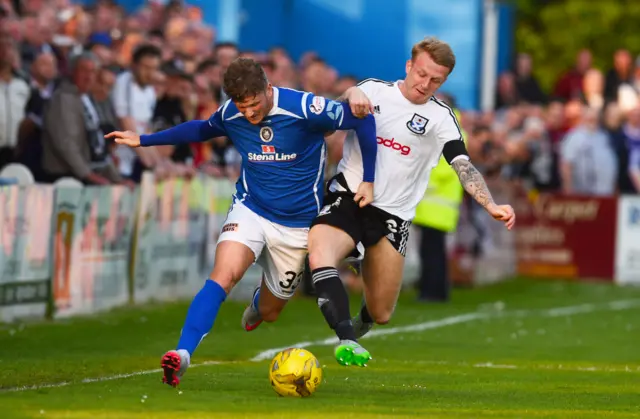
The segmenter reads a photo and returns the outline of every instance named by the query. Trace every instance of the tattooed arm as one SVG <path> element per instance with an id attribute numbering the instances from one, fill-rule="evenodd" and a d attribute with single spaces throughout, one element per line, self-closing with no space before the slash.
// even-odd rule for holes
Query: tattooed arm
<path id="1" fill-rule="evenodd" d="M 464 158 L 460 158 L 452 162 L 451 167 L 455 170 L 464 189 L 481 205 L 485 208 L 491 205 L 495 205 L 494 201 L 483 177 L 468 159 Z"/>
<path id="2" fill-rule="evenodd" d="M 483 177 L 469 160 L 469 156 L 457 118 L 451 108 L 434 98 L 434 103 L 447 110 L 448 115 L 444 117 L 436 129 L 436 134 L 439 141 L 443 144 L 442 153 L 445 159 L 455 171 L 464 189 L 496 220 L 503 221 L 509 230 L 515 225 L 515 214 L 512 207 L 508 205 L 496 205 Z"/>
<path id="3" fill-rule="evenodd" d="M 515 214 L 511 205 L 496 205 L 483 177 L 479 172 L 467 158 L 458 158 L 451 163 L 451 167 L 455 170 L 464 189 L 496 220 L 503 221 L 508 229 L 511 229 L 515 223 Z"/>

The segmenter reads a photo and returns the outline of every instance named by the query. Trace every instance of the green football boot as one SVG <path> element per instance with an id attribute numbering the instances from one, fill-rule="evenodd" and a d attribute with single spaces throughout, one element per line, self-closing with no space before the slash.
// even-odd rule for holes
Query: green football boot
<path id="1" fill-rule="evenodd" d="M 355 365 L 362 367 L 366 367 L 368 363 L 372 358 L 369 352 L 357 342 L 350 340 L 341 340 L 335 350 L 335 356 L 338 363 L 345 366 Z"/>

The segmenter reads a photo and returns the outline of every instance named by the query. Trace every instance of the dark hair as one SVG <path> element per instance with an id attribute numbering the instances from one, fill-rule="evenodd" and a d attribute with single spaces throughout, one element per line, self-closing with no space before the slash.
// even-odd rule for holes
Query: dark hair
<path id="1" fill-rule="evenodd" d="M 475 127 L 474 127 L 472 132 L 473 134 L 474 135 L 478 135 L 487 132 L 487 133 L 491 133 L 492 132 L 489 126 L 485 125 L 479 125 Z"/>
<path id="2" fill-rule="evenodd" d="M 217 52 L 219 49 L 224 48 L 232 48 L 236 50 L 240 50 L 239 49 L 236 43 L 230 42 L 219 42 L 221 43 L 217 43 L 214 48 L 214 52 Z"/>
<path id="3" fill-rule="evenodd" d="M 122 70 L 119 66 L 115 65 L 110 65 L 106 66 L 103 66 L 101 69 L 105 71 L 110 72 L 116 75 L 118 75 Z"/>
<path id="4" fill-rule="evenodd" d="M 270 59 L 263 59 L 265 60 L 260 60 L 260 64 L 262 65 L 264 69 L 269 69 L 267 70 L 273 71 L 276 69 L 276 65 L 274 61 Z"/>
<path id="5" fill-rule="evenodd" d="M 235 102 L 240 102 L 248 98 L 258 95 L 266 90 L 268 83 L 266 75 L 260 64 L 254 60 L 249 58 L 236 58 L 230 65 L 226 71 L 223 78 L 223 88 L 226 94 Z"/>
<path id="6" fill-rule="evenodd" d="M 151 37 L 158 37 L 162 39 L 164 39 L 164 32 L 160 29 L 153 29 L 147 34 Z"/>
<path id="7" fill-rule="evenodd" d="M 216 66 L 217 65 L 217 61 L 213 58 L 208 58 L 203 61 L 197 66 L 196 73 L 201 73 L 206 71 L 211 68 Z"/>
<path id="8" fill-rule="evenodd" d="M 326 65 L 326 61 L 322 58 L 318 56 L 313 56 L 306 64 L 306 66 L 307 68 L 314 64 L 317 64 Z"/>
<path id="9" fill-rule="evenodd" d="M 144 57 L 148 57 L 161 58 L 162 54 L 160 49 L 153 45 L 145 44 L 138 47 L 133 54 L 132 59 L 132 63 L 139 63 Z"/>

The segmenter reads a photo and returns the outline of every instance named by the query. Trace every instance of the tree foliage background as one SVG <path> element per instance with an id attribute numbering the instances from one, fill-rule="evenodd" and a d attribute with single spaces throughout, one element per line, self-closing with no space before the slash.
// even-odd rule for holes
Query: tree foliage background
<path id="1" fill-rule="evenodd" d="M 515 41 L 516 51 L 528 53 L 533 57 L 535 74 L 545 90 L 551 90 L 556 80 L 562 72 L 574 65 L 576 55 L 581 48 L 588 48 L 593 52 L 594 66 L 605 72 L 612 66 L 612 56 L 617 49 L 626 48 L 636 57 L 640 52 L 640 0 L 503 0 L 516 6 L 516 28 Z"/>

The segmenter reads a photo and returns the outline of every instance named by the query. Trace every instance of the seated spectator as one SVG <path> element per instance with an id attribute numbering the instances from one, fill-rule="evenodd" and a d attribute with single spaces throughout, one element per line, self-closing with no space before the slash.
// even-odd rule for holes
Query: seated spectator
<path id="1" fill-rule="evenodd" d="M 101 130 L 105 133 L 120 129 L 120 125 L 111 101 L 111 95 L 117 75 L 117 68 L 113 67 L 102 67 L 99 71 L 94 85 L 91 90 L 91 98 L 97 113 Z"/>
<path id="2" fill-rule="evenodd" d="M 109 158 L 108 150 L 104 134 L 100 128 L 98 114 L 90 98 L 89 94 L 95 82 L 99 67 L 98 60 L 92 53 L 86 52 L 73 58 L 70 62 L 71 77 L 62 81 L 60 85 L 55 91 L 45 108 L 44 117 L 43 153 L 42 166 L 47 181 L 53 182 L 62 177 L 71 176 L 87 184 L 102 185 L 122 182 L 122 178 Z"/>

